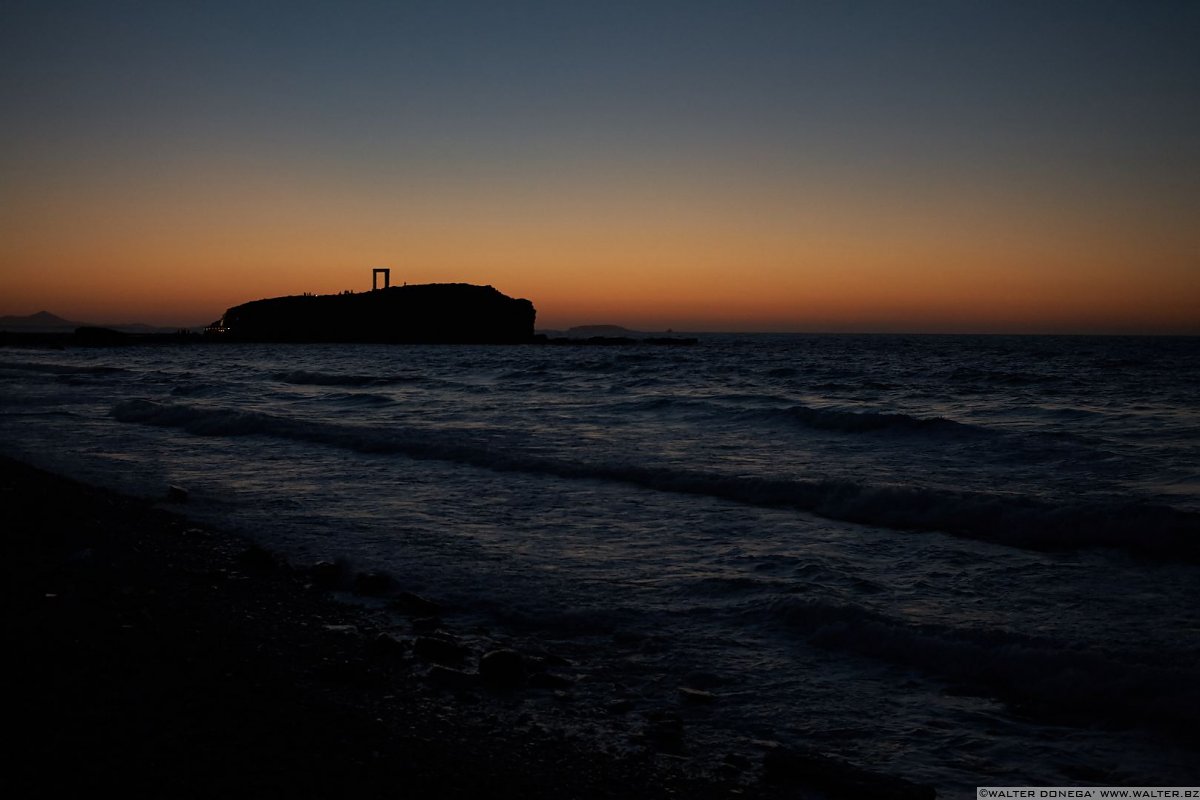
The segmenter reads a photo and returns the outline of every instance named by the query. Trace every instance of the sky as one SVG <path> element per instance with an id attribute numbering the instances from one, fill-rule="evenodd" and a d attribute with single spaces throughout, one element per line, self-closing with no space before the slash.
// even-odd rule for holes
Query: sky
<path id="1" fill-rule="evenodd" d="M 370 289 L 371 268 L 391 267 L 393 283 L 471 282 L 534 301 L 540 328 L 612 323 L 645 330 L 1200 333 L 1200 2 L 779 1 L 327 2 L 252 0 L 63 2 L 0 0 L 0 314 L 54 313 L 79 321 L 194 325 L 213 321 L 228 307 L 260 297 Z"/>

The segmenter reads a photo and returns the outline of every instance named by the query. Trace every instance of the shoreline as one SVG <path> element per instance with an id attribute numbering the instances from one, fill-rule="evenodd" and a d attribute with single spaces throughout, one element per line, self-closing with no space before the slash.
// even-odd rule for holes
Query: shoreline
<path id="1" fill-rule="evenodd" d="M 91 487 L 0 456 L 0 494 L 8 537 L 9 640 L 19 669 L 10 727 L 18 734 L 10 783 L 23 796 L 109 788 L 133 795 L 192 796 L 239 795 L 461 797 L 772 797 L 819 796 L 933 797 L 933 790 L 810 753 L 795 753 L 763 743 L 758 754 L 709 757 L 686 751 L 684 719 L 670 712 L 644 722 L 637 747 L 604 749 L 583 735 L 544 726 L 527 709 L 532 696 L 563 705 L 585 731 L 588 720 L 614 711 L 572 707 L 569 670 L 556 669 L 553 654 L 517 654 L 520 670 L 505 672 L 503 656 L 481 671 L 480 652 L 466 652 L 439 618 L 436 604 L 389 585 L 387 575 L 353 574 L 332 564 L 298 569 L 236 535 L 197 526 L 158 504 Z M 383 598 L 392 612 L 337 601 L 330 590 L 340 588 Z"/>

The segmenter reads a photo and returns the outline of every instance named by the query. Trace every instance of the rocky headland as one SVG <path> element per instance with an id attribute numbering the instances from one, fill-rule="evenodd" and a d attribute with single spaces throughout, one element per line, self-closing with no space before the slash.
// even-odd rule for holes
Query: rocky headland
<path id="1" fill-rule="evenodd" d="M 490 286 L 450 283 L 397 286 L 358 293 L 288 296 L 251 301 L 231 308 L 208 329 L 213 336 L 238 341 L 300 342 L 456 343 L 484 344 L 533 342 L 536 311 L 531 301 L 509 297 Z"/>

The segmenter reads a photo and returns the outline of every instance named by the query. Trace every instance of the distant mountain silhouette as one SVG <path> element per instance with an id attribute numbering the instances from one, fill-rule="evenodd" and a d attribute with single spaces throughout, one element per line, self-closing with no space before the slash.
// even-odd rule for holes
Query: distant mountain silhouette
<path id="1" fill-rule="evenodd" d="M 0 316 L 0 330 L 49 332 L 60 331 L 71 331 L 86 324 L 84 323 L 67 320 L 44 310 L 33 314 L 25 316 L 10 315 Z"/>
<path id="2" fill-rule="evenodd" d="M 62 333 L 73 332 L 79 328 L 104 328 L 127 333 L 151 334 L 158 333 L 175 333 L 179 327 L 167 327 L 155 326 L 139 323 L 97 325 L 93 323 L 68 320 L 47 311 L 40 311 L 27 316 L 11 315 L 0 316 L 0 330 L 16 332 L 43 333 Z"/>
<path id="3" fill-rule="evenodd" d="M 491 287 L 460 283 L 399 286 L 359 293 L 290 296 L 258 300 L 230 308 L 221 319 L 208 328 L 211 335 L 246 341 L 460 343 L 512 343 L 533 341 L 536 310 L 529 300 L 511 298 Z"/>

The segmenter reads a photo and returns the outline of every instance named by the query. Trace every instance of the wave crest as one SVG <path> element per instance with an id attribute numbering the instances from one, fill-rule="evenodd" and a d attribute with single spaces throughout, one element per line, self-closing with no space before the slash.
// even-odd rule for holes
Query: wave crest
<path id="1" fill-rule="evenodd" d="M 307 422 L 256 412 L 241 412 L 222 408 L 136 400 L 119 403 L 111 411 L 118 421 L 184 429 L 194 434 L 227 436 L 262 435 L 371 453 L 395 453 L 414 458 L 445 460 L 498 471 L 532 473 L 570 479 L 615 481 L 661 491 L 707 496 L 752 505 L 796 509 L 832 519 L 901 530 L 940 532 L 1034 550 L 1065 550 L 1102 546 L 1160 559 L 1200 562 L 1200 514 L 1165 506 L 1117 498 L 1101 502 L 1053 503 L 1029 496 L 932 488 L 918 485 L 895 486 L 866 484 L 849 481 L 751 477 L 630 463 L 588 462 L 524 452 L 518 445 L 495 446 L 509 433 L 502 431 L 416 429 L 393 425 L 385 429 L 347 424 Z"/>

